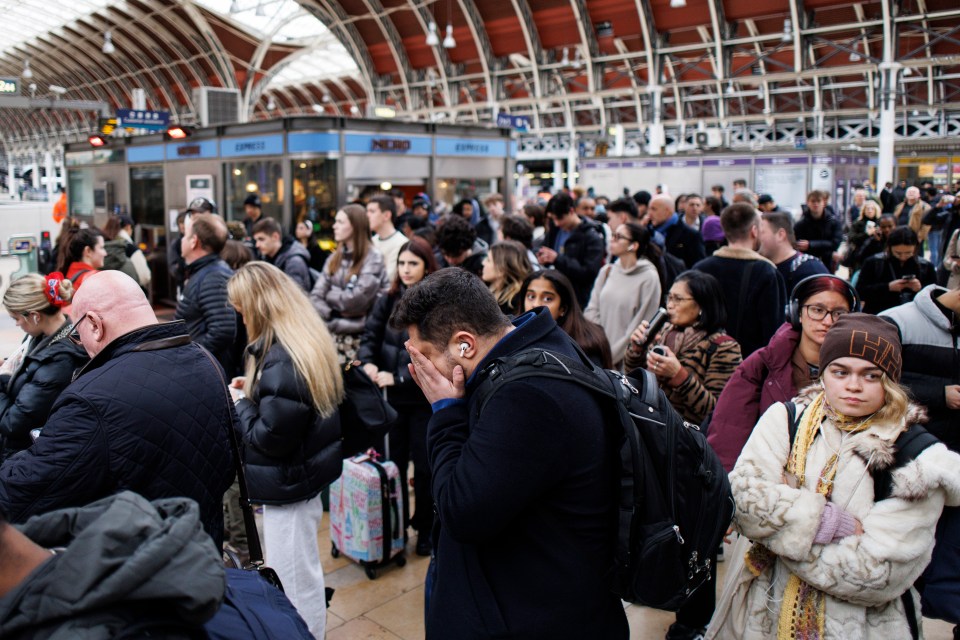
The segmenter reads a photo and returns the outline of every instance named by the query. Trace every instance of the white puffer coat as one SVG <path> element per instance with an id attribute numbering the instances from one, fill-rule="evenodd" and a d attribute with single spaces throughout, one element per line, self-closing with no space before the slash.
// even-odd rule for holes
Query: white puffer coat
<path id="1" fill-rule="evenodd" d="M 912 404 L 904 421 L 899 424 L 876 424 L 861 433 L 843 435 L 828 418 L 811 446 L 807 457 L 805 486 L 794 489 L 784 483 L 784 471 L 790 450 L 786 408 L 778 402 L 761 417 L 730 476 L 737 512 L 734 523 L 742 536 L 734 549 L 733 560 L 707 638 L 749 640 L 776 639 L 782 595 L 791 572 L 826 594 L 824 638 L 841 640 L 911 638 L 901 595 L 911 588 L 930 560 L 936 524 L 944 505 L 960 506 L 960 457 L 940 443 L 929 447 L 911 462 L 892 471 L 892 496 L 875 504 L 873 479 L 867 468 L 880 470 L 893 464 L 893 443 L 906 426 L 922 419 L 923 410 Z M 827 544 L 813 543 L 827 499 L 815 492 L 820 471 L 839 446 L 840 458 L 831 500 L 862 522 L 864 532 Z M 778 556 L 770 568 L 755 578 L 742 561 L 751 541 L 758 541 Z M 797 416 L 812 399 L 809 392 L 798 399 Z M 920 612 L 919 599 L 914 591 L 915 611 Z"/>

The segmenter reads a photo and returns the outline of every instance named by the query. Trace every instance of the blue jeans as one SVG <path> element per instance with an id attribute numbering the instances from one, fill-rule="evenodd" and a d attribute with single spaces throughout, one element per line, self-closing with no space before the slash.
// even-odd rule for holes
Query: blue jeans
<path id="1" fill-rule="evenodd" d="M 930 251 L 930 259 L 935 267 L 941 267 L 942 256 L 940 255 L 942 236 L 942 230 L 931 230 L 928 234 L 927 240 Z"/>

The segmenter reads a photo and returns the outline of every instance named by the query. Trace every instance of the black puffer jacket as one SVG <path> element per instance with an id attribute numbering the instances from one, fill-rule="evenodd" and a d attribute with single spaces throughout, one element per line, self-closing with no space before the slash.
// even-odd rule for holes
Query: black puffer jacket
<path id="1" fill-rule="evenodd" d="M 602 265 L 606 252 L 604 236 L 600 226 L 589 219 L 582 219 L 580 224 L 573 230 L 563 246 L 553 265 L 559 271 L 569 278 L 574 286 L 578 301 L 583 309 L 587 306 L 594 283 Z M 560 229 L 554 225 L 540 240 L 536 247 L 544 246 L 553 248 Z"/>
<path id="2" fill-rule="evenodd" d="M 392 373 L 395 380 L 395 385 L 387 388 L 389 402 L 395 406 L 428 405 L 425 397 L 410 375 L 407 365 L 412 362 L 404 344 L 409 338 L 408 331 L 398 331 L 389 326 L 389 319 L 394 307 L 406 288 L 404 286 L 401 291 L 394 295 L 385 295 L 378 299 L 367 318 L 365 329 L 356 358 L 363 363 L 371 363 L 377 366 L 379 370 Z"/>
<path id="3" fill-rule="evenodd" d="M 238 314 L 228 302 L 226 283 L 233 273 L 229 266 L 217 255 L 211 254 L 197 260 L 186 266 L 186 283 L 175 313 L 176 319 L 185 321 L 187 330 L 193 340 L 208 349 L 221 364 L 230 377 L 237 371 L 237 355 L 235 345 L 237 336 Z"/>
<path id="4" fill-rule="evenodd" d="M 74 371 L 85 364 L 88 358 L 83 348 L 72 343 L 67 337 L 71 324 L 68 320 L 57 332 L 50 336 L 46 336 L 29 349 L 20 368 L 8 380 L 3 380 L 0 395 L 0 439 L 3 443 L 0 461 L 12 453 L 29 447 L 31 443 L 29 432 L 33 429 L 43 427 L 54 403 L 63 390 L 71 381 Z"/>
<path id="5" fill-rule="evenodd" d="M 324 419 L 314 410 L 306 383 L 296 372 L 290 356 L 281 344 L 273 344 L 264 358 L 253 397 L 240 400 L 237 404 L 247 486 L 252 501 L 269 504 L 286 504 L 311 499 L 339 476 L 342 468 L 342 451 L 339 413 Z M 251 355 L 258 357 L 259 343 L 250 346 Z"/>
<path id="6" fill-rule="evenodd" d="M 843 239 L 843 225 L 841 221 L 826 210 L 820 219 L 815 218 L 806 210 L 799 221 L 795 223 L 794 230 L 797 240 L 806 240 L 810 243 L 806 252 L 819 258 L 830 271 L 834 272 L 833 261 L 833 253 L 837 251 Z"/>
<path id="7" fill-rule="evenodd" d="M 219 547 L 223 536 L 222 496 L 233 480 L 234 468 L 227 431 L 236 419 L 232 404 L 227 399 L 220 373 L 197 345 L 190 342 L 182 321 L 143 327 L 115 339 L 88 364 L 58 398 L 38 440 L 27 450 L 13 456 L 0 465 L 0 506 L 14 523 L 56 509 L 83 505 L 123 490 L 132 490 L 151 500 L 170 497 L 188 497 L 198 502 L 204 527 Z"/>
<path id="8" fill-rule="evenodd" d="M 293 279 L 305 292 L 309 293 L 311 289 L 310 263 L 310 254 L 303 245 L 288 236 L 283 241 L 281 248 L 273 258 L 266 258 L 266 261 L 272 263 Z"/>

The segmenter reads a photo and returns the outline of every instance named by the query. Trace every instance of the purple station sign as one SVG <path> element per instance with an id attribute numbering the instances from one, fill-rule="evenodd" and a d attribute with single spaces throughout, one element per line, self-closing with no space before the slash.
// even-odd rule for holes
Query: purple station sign
<path id="1" fill-rule="evenodd" d="M 808 164 L 808 158 L 805 156 L 781 156 L 779 157 L 756 158 L 756 165 L 804 165 Z"/>
<path id="2" fill-rule="evenodd" d="M 749 158 L 718 158 L 714 159 L 704 159 L 701 164 L 705 167 L 709 166 L 716 167 L 743 167 L 750 166 L 753 161 Z"/>

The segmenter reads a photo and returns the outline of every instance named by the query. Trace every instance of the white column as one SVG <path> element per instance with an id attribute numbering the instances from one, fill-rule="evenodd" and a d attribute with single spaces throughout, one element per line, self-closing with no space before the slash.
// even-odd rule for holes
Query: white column
<path id="1" fill-rule="evenodd" d="M 576 185 L 576 180 L 574 175 L 577 170 L 577 164 L 579 153 L 579 146 L 577 142 L 577 138 L 575 133 L 570 133 L 570 142 L 568 154 L 567 169 L 567 187 L 571 189 Z"/>
<path id="2" fill-rule="evenodd" d="M 35 149 L 32 153 L 33 166 L 33 170 L 31 174 L 32 180 L 32 185 L 34 189 L 39 189 L 41 185 L 40 167 L 39 158 L 39 154 Z"/>
<path id="3" fill-rule="evenodd" d="M 562 177 L 563 169 L 563 159 L 555 159 L 553 165 L 553 176 L 554 174 L 553 188 L 558 191 L 563 185 Z"/>
<path id="4" fill-rule="evenodd" d="M 662 96 L 663 90 L 662 86 L 652 84 L 647 88 L 650 94 L 651 104 L 652 116 L 648 131 L 648 153 L 651 155 L 662 155 L 665 144 L 665 134 L 664 127 L 662 123 Z"/>
<path id="5" fill-rule="evenodd" d="M 880 190 L 886 182 L 893 182 L 895 161 L 896 89 L 897 78 L 900 65 L 896 63 L 881 63 L 879 67 L 881 75 L 880 81 L 881 85 L 880 116 L 880 129 L 878 144 L 877 185 Z"/>
<path id="6" fill-rule="evenodd" d="M 52 201 L 55 190 L 56 175 L 53 158 L 53 154 L 49 151 L 44 152 L 44 165 L 47 178 L 46 191 L 48 195 L 48 199 Z"/>

